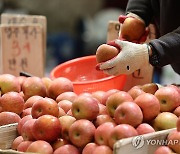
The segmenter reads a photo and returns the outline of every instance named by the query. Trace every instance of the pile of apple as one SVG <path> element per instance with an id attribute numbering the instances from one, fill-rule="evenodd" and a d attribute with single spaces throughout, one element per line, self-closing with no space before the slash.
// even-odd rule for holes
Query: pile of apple
<path id="1" fill-rule="evenodd" d="M 90 93 L 85 92 L 77 95 L 73 90 L 73 84 L 69 79 L 62 77 L 52 80 L 46 77 L 41 78 L 37 77 L 26 77 L 22 76 L 16 77 L 9 74 L 2 74 L 0 77 L 0 87 L 1 91 L 0 104 L 0 126 L 12 123 L 18 123 L 17 128 L 19 136 L 12 142 L 12 149 L 22 152 L 35 152 L 45 154 L 91 154 L 112 154 L 114 143 L 121 139 L 153 132 L 166 129 L 175 128 L 180 114 L 180 89 L 174 85 L 160 86 L 154 83 L 145 84 L 140 86 L 134 86 L 127 92 L 114 89 L 107 91 L 97 91 Z M 174 135 L 179 137 L 179 141 L 180 139 L 179 135 Z"/>

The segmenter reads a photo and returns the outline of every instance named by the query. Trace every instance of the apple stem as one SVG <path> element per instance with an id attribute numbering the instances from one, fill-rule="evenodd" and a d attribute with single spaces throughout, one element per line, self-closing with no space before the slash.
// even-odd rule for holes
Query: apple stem
<path id="1" fill-rule="evenodd" d="M 166 100 L 162 100 L 162 104 L 166 104 L 167 103 Z"/>

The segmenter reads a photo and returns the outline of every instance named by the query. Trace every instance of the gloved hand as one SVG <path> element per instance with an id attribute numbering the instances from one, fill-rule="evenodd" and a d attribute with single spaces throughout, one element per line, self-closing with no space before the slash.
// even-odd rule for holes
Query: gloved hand
<path id="1" fill-rule="evenodd" d="M 143 20 L 144 19 L 142 19 L 137 15 L 133 13 L 129 13 L 129 14 L 125 16 L 126 15 L 120 15 L 119 17 L 119 21 L 122 25 L 126 19 L 129 18 L 134 18 L 138 20 L 143 21 L 141 22 L 145 24 Z M 146 26 L 144 34 L 142 35 L 140 39 L 136 40 L 132 40 L 131 42 L 137 43 L 141 43 L 145 42 L 149 33 L 149 28 L 147 27 Z M 119 39 L 122 40 L 126 40 L 122 37 L 121 32 L 121 28 L 119 34 Z"/>
<path id="2" fill-rule="evenodd" d="M 112 45 L 116 47 L 118 46 L 120 50 L 120 52 L 117 56 L 112 59 L 100 64 L 99 65 L 99 69 L 103 71 L 107 74 L 110 75 L 130 74 L 131 74 L 135 71 L 149 64 L 149 60 L 148 45 L 146 44 L 138 44 L 126 41 L 121 41 L 123 40 L 116 39 L 113 43 L 109 43 L 109 45 Z"/>

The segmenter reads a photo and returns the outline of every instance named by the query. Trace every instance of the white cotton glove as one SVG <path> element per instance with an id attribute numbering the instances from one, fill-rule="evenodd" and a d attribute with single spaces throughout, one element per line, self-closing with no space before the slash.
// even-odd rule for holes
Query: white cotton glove
<path id="1" fill-rule="evenodd" d="M 131 74 L 135 71 L 149 64 L 149 58 L 148 49 L 148 45 L 146 44 L 138 44 L 126 41 L 122 41 L 117 39 L 114 43 L 115 43 L 115 46 L 119 46 L 120 50 L 120 53 L 114 58 L 105 62 L 100 64 L 99 69 L 103 71 L 107 74 L 110 75 L 130 74 Z"/>

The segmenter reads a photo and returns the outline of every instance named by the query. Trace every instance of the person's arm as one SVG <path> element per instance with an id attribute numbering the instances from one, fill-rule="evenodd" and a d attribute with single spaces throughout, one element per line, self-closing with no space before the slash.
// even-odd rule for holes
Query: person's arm
<path id="1" fill-rule="evenodd" d="M 180 63 L 180 27 L 177 28 L 177 29 L 157 39 L 151 40 L 149 44 L 151 45 L 152 51 L 153 52 L 159 57 L 158 60 L 159 61 L 155 66 L 161 67 L 166 65 L 176 63 Z"/>
<path id="2" fill-rule="evenodd" d="M 152 7 L 151 4 L 151 0 L 129 0 L 126 8 L 126 14 L 133 13 L 143 19 L 146 25 L 147 26 L 148 26 L 152 19 L 153 15 Z"/>
<path id="3" fill-rule="evenodd" d="M 118 40 L 115 40 L 114 43 L 110 44 L 110 45 L 114 46 L 118 45 L 120 50 L 119 54 L 114 58 L 100 65 L 100 70 L 103 70 L 106 74 L 113 75 L 126 74 L 130 74 L 136 70 L 141 68 L 145 66 L 149 63 L 154 66 L 160 67 L 164 66 L 168 64 L 173 64 L 173 68 L 175 68 L 175 71 L 180 74 L 179 66 L 180 60 L 179 62 L 180 52 L 180 26 L 179 28 L 170 33 L 167 34 L 163 36 L 158 39 L 150 40 L 149 45 L 147 44 L 138 44 L 130 42 Z"/>

